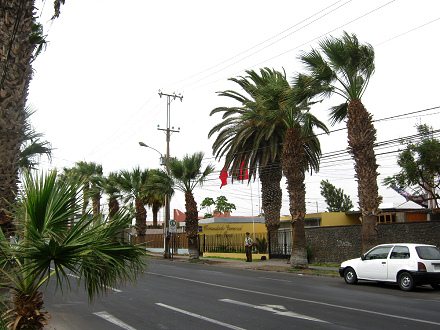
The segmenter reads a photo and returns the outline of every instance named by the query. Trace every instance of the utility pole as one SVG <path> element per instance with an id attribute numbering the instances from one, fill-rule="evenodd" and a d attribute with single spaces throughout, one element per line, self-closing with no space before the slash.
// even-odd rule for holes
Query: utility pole
<path id="1" fill-rule="evenodd" d="M 179 127 L 176 131 L 173 126 L 171 128 L 170 109 L 171 101 L 177 98 L 182 102 L 183 96 L 179 94 L 177 96 L 175 93 L 171 94 L 164 93 L 159 89 L 159 97 L 166 96 L 167 100 L 167 119 L 166 128 L 161 128 L 158 126 L 157 130 L 165 131 L 166 135 L 166 148 L 165 165 L 166 171 L 169 176 L 170 172 L 169 166 L 170 152 L 170 137 L 172 132 L 177 133 L 181 131 Z M 166 195 L 165 198 L 165 214 L 164 237 L 164 258 L 170 258 L 170 235 L 169 231 L 170 211 L 170 196 Z"/>

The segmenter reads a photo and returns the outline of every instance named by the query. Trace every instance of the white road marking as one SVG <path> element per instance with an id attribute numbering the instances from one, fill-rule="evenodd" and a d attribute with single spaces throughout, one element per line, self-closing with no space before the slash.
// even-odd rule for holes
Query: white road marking
<path id="1" fill-rule="evenodd" d="M 123 329 L 130 330 L 136 330 L 136 329 L 127 324 L 110 314 L 105 311 L 101 311 L 103 312 L 98 312 L 92 313 L 95 315 L 102 318 L 103 319 L 118 326 Z"/>
<path id="2" fill-rule="evenodd" d="M 106 288 L 118 293 L 121 293 L 122 291 L 123 290 L 115 289 L 117 288 L 107 287 Z M 72 274 L 68 273 L 70 274 L 66 274 L 69 276 L 77 279 L 81 278 L 79 276 Z M 55 270 L 53 269 L 51 268 L 51 270 Z"/>
<path id="3" fill-rule="evenodd" d="M 169 278 L 190 282 L 228 289 L 238 291 L 251 293 L 290 300 L 331 307 L 341 309 L 359 312 L 393 318 L 400 319 L 422 323 L 437 325 L 440 325 L 440 322 L 429 321 L 427 320 L 419 319 L 396 315 L 379 312 L 357 308 L 339 305 L 317 301 L 286 296 L 252 290 L 212 283 L 185 278 L 175 276 L 167 275 L 151 272 L 145 272 L 149 274 Z"/>
<path id="4" fill-rule="evenodd" d="M 265 305 L 261 306 L 249 304 L 247 303 L 229 299 L 220 299 L 220 301 L 234 304 L 247 307 L 266 311 L 273 312 L 274 314 L 284 316 L 296 318 L 312 321 L 326 323 L 330 323 L 319 319 L 296 313 L 286 310 L 285 306 L 275 305 Z"/>
<path id="5" fill-rule="evenodd" d="M 239 330 L 246 330 L 243 328 L 239 327 L 229 324 L 216 320 L 197 314 L 190 312 L 171 306 L 160 303 L 156 303 L 156 305 L 176 311 L 193 317 L 219 325 L 223 326 L 230 329 Z"/>

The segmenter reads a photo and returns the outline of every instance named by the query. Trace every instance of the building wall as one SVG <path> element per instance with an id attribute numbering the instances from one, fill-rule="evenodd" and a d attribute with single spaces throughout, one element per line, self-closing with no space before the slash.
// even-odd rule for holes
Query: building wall
<path id="1" fill-rule="evenodd" d="M 340 262 L 347 259 L 359 257 L 361 254 L 361 243 L 360 239 L 361 229 L 361 225 L 352 225 L 350 226 L 343 226 L 306 228 L 306 234 L 307 242 L 311 256 L 312 262 Z M 378 224 L 378 244 L 403 242 L 406 243 L 419 243 L 432 244 L 440 247 L 440 222 L 408 222 L 404 223 L 384 224 Z"/>
<path id="2" fill-rule="evenodd" d="M 266 227 L 264 223 L 211 223 L 207 224 L 201 224 L 202 230 L 201 234 L 209 235 L 224 234 L 243 234 L 247 232 L 252 233 L 266 233 Z"/>
<path id="3" fill-rule="evenodd" d="M 305 215 L 305 219 L 320 218 L 320 227 L 331 226 L 336 226 L 353 225 L 360 224 L 359 216 L 351 214 L 348 215 L 343 212 L 323 212 L 319 213 L 310 213 Z M 281 216 L 280 219 L 282 228 L 290 228 L 290 216 Z"/>

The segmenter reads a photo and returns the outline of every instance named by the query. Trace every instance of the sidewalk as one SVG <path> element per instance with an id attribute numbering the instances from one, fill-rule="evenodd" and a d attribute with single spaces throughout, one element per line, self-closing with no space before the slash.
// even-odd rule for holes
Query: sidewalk
<path id="1" fill-rule="evenodd" d="M 252 262 L 246 262 L 243 260 L 216 258 L 199 257 L 201 258 L 197 262 L 206 264 L 238 269 L 259 270 L 265 271 L 286 272 L 299 272 L 299 270 L 293 270 L 288 259 L 255 260 Z M 339 276 L 338 271 L 338 267 L 333 267 L 315 266 L 311 265 L 304 273 L 319 275 Z M 165 259 L 167 260 L 176 262 L 192 262 L 187 255 L 174 255 L 172 259 Z M 150 257 L 159 258 L 163 258 L 163 253 L 158 253 L 149 252 L 147 253 Z"/>

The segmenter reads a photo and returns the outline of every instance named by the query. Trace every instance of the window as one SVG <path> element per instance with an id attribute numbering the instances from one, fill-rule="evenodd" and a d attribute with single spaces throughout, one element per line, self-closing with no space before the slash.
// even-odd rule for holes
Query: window
<path id="1" fill-rule="evenodd" d="M 410 253 L 408 247 L 402 246 L 395 246 L 390 256 L 390 259 L 409 259 L 410 257 Z"/>
<path id="2" fill-rule="evenodd" d="M 391 251 L 391 246 L 380 246 L 382 247 L 378 247 L 372 250 L 367 254 L 365 256 L 365 260 L 382 259 L 387 259 L 390 249 Z"/>
<path id="3" fill-rule="evenodd" d="M 380 223 L 395 223 L 396 221 L 396 214 L 394 213 L 384 213 L 380 215 L 379 215 L 377 219 L 377 222 Z"/>
<path id="4" fill-rule="evenodd" d="M 304 226 L 307 227 L 319 227 L 321 219 L 319 218 L 305 218 L 304 221 Z"/>
<path id="5" fill-rule="evenodd" d="M 418 254 L 421 259 L 430 260 L 440 260 L 440 251 L 437 247 L 431 246 L 419 246 L 415 248 Z"/>

